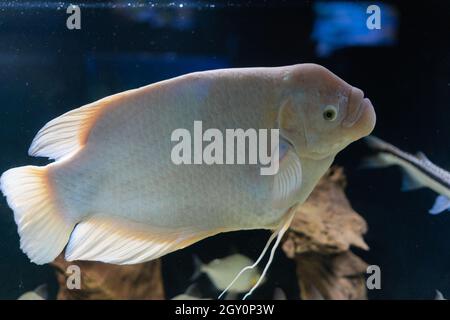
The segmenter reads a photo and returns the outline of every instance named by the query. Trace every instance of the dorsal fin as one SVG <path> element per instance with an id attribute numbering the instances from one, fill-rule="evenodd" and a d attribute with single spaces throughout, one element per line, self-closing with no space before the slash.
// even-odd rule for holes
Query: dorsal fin
<path id="1" fill-rule="evenodd" d="M 423 152 L 420 151 L 416 153 L 416 156 L 417 158 L 426 162 L 431 162 L 428 158 Z"/>
<path id="2" fill-rule="evenodd" d="M 57 160 L 61 158 L 72 154 L 76 152 L 85 145 L 90 131 L 103 110 L 108 106 L 119 103 L 121 99 L 130 94 L 134 90 L 130 90 L 124 92 L 109 96 L 94 102 L 68 112 L 50 121 L 38 132 L 31 145 L 28 152 L 30 156 L 35 156 L 46 157 Z"/>

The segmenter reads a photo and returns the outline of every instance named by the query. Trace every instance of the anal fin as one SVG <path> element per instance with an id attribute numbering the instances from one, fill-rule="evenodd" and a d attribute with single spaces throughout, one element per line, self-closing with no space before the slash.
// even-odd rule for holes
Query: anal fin
<path id="1" fill-rule="evenodd" d="M 101 261 L 101 262 L 117 264 L 132 264 L 139 263 L 155 259 L 174 251 L 181 249 L 205 238 L 221 232 L 222 231 L 200 231 L 188 228 L 175 230 L 172 229 L 146 228 L 140 224 L 126 220 L 114 219 L 98 217 L 93 217 L 78 224 L 72 234 L 66 248 L 65 257 L 67 261 L 80 260 Z"/>

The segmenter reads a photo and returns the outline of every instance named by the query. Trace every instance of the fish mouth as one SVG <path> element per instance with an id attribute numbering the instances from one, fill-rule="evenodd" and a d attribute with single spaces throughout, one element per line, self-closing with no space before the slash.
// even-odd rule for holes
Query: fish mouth
<path id="1" fill-rule="evenodd" d="M 362 136 L 366 136 L 370 134 L 373 130 L 375 126 L 376 122 L 376 115 L 374 107 L 371 102 L 368 98 L 364 98 L 361 108 L 360 108 L 362 111 L 360 116 L 358 122 L 361 123 L 360 128 L 360 132 Z"/>
<path id="2" fill-rule="evenodd" d="M 359 121 L 364 112 L 371 108 L 373 109 L 371 102 L 368 98 L 364 98 L 364 94 L 362 90 L 353 87 L 349 99 L 349 106 L 346 118 L 342 122 L 342 126 L 346 128 L 352 127 L 356 123 Z"/>

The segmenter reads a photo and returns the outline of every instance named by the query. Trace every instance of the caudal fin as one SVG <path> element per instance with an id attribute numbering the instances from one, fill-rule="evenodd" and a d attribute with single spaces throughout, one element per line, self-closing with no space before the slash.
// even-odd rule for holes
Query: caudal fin
<path id="1" fill-rule="evenodd" d="M 37 264 L 43 264 L 53 261 L 62 251 L 67 243 L 75 223 L 68 221 L 63 216 L 58 210 L 48 180 L 46 167 L 26 166 L 7 170 L 0 178 L 0 189 L 6 197 L 8 204 L 14 212 L 14 218 L 17 225 L 20 238 L 20 246 L 23 252 L 27 254 L 31 261 Z"/>

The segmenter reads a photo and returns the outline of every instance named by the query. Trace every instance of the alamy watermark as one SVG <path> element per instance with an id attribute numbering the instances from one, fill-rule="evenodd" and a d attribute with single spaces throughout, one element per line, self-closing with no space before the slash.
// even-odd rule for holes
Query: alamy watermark
<path id="1" fill-rule="evenodd" d="M 372 30 L 377 29 L 377 30 L 381 29 L 381 10 L 379 6 L 377 5 L 371 5 L 367 7 L 366 13 L 371 15 L 367 18 L 366 23 L 366 25 L 369 30 Z"/>
<path id="2" fill-rule="evenodd" d="M 72 5 L 72 4 L 67 7 L 66 12 L 66 13 L 71 15 L 66 19 L 66 27 L 70 30 L 75 30 L 73 29 L 80 30 L 81 28 L 81 11 L 79 6 L 77 5 Z"/>
<path id="3" fill-rule="evenodd" d="M 66 21 L 66 27 L 70 30 L 81 30 L 81 10 L 79 6 L 71 4 L 66 8 L 66 13 L 69 15 Z M 372 4 L 367 7 L 366 12 L 370 16 L 366 20 L 366 25 L 369 30 L 377 30 L 381 29 L 381 9 L 379 5 Z"/>
<path id="4" fill-rule="evenodd" d="M 73 290 L 75 289 L 80 290 L 81 288 L 81 270 L 79 266 L 77 265 L 69 265 L 66 270 L 67 279 L 66 280 L 66 286 L 69 290 Z"/>
<path id="5" fill-rule="evenodd" d="M 256 164 L 261 164 L 260 175 L 273 175 L 277 173 L 279 169 L 279 129 L 232 129 L 226 129 L 224 133 L 220 130 L 215 128 L 209 128 L 203 132 L 203 126 L 202 121 L 194 121 L 193 134 L 188 130 L 184 128 L 175 129 L 171 135 L 171 142 L 179 142 L 173 146 L 171 153 L 171 159 L 173 163 L 177 165 L 205 164 L 209 165 Z M 204 142 L 209 143 L 203 148 Z M 268 142 L 270 132 L 270 144 Z"/>
<path id="6" fill-rule="evenodd" d="M 381 270 L 379 266 L 377 265 L 369 265 L 366 270 L 366 274 L 370 274 L 367 278 L 366 282 L 366 286 L 368 290 L 375 290 L 373 289 L 380 290 L 381 288 Z"/>

